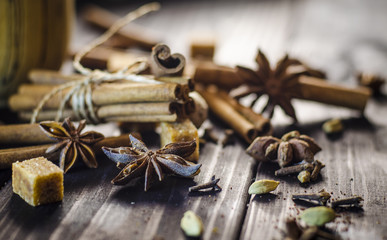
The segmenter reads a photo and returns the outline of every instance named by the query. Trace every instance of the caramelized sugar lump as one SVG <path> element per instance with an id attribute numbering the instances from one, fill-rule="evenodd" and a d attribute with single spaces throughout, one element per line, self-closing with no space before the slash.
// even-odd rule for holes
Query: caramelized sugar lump
<path id="1" fill-rule="evenodd" d="M 60 201 L 63 199 L 63 171 L 57 166 L 43 157 L 39 157 L 21 162 L 16 162 L 12 164 L 12 183 L 13 191 L 17 194 L 29 204 L 35 206 Z"/>
<path id="2" fill-rule="evenodd" d="M 164 146 L 169 143 L 184 142 L 189 141 L 196 140 L 196 148 L 192 155 L 186 158 L 186 160 L 194 162 L 198 162 L 199 156 L 199 140 L 197 128 L 194 125 L 189 119 L 178 122 L 161 122 L 161 146 Z"/>

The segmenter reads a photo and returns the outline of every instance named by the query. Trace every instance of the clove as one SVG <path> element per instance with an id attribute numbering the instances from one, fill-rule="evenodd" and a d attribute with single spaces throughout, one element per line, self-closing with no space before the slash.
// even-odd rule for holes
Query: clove
<path id="1" fill-rule="evenodd" d="M 298 225 L 295 219 L 293 218 L 289 219 L 287 219 L 286 222 L 285 227 L 286 225 L 286 232 L 287 238 L 285 239 L 298 240 L 302 233 L 302 230 Z"/>
<path id="2" fill-rule="evenodd" d="M 292 198 L 293 201 L 297 200 L 304 201 L 311 203 L 317 203 L 317 204 L 322 206 L 326 205 L 327 201 L 330 199 L 331 195 L 323 189 L 317 194 L 305 194 L 293 195 Z"/>
<path id="3" fill-rule="evenodd" d="M 360 202 L 364 200 L 362 198 L 358 196 L 353 196 L 355 197 L 352 197 L 344 199 L 333 201 L 331 202 L 331 206 L 332 208 L 341 207 L 360 207 Z"/>
<path id="4" fill-rule="evenodd" d="M 224 132 L 224 135 L 221 141 L 222 145 L 225 146 L 229 144 L 233 143 L 234 138 L 233 137 L 235 133 L 234 130 L 230 129 L 226 129 Z"/>
<path id="5" fill-rule="evenodd" d="M 310 177 L 312 181 L 316 181 L 319 174 L 322 168 L 326 166 L 319 161 L 320 160 L 315 160 L 313 163 L 314 167 Z"/>
<path id="6" fill-rule="evenodd" d="M 203 139 L 206 141 L 210 141 L 216 143 L 218 142 L 219 138 L 216 133 L 215 133 L 213 128 L 206 128 L 204 131 L 202 138 Z"/>
<path id="7" fill-rule="evenodd" d="M 193 186 L 189 188 L 189 192 L 199 192 L 201 190 L 206 190 L 210 189 L 210 191 L 221 191 L 222 189 L 217 183 L 219 182 L 220 178 L 215 178 L 215 174 L 213 177 L 212 175 L 211 181 L 203 184 L 198 184 L 200 185 Z"/>
<path id="8" fill-rule="evenodd" d="M 300 164 L 292 166 L 282 168 L 276 171 L 275 172 L 275 176 L 283 176 L 291 174 L 295 174 L 305 170 L 310 171 L 312 171 L 313 167 L 313 164 L 309 163 L 303 163 L 305 164 Z"/>

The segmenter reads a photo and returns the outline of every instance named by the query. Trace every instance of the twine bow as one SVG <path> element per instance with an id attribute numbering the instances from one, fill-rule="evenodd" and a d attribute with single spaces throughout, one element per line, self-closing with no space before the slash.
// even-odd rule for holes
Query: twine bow
<path id="1" fill-rule="evenodd" d="M 84 67 L 80 62 L 83 57 L 92 50 L 103 43 L 124 26 L 130 22 L 150 12 L 159 10 L 161 4 L 154 2 L 142 6 L 134 11 L 129 13 L 124 17 L 118 20 L 103 34 L 77 53 L 73 61 L 73 67 L 88 78 L 82 80 L 69 82 L 56 87 L 50 92 L 44 96 L 35 109 L 31 118 L 31 123 L 35 123 L 40 112 L 48 100 L 58 93 L 66 89 L 70 90 L 61 101 L 56 116 L 55 121 L 59 121 L 62 117 L 66 104 L 71 100 L 71 104 L 74 114 L 80 119 L 85 119 L 89 122 L 95 123 L 99 123 L 100 120 L 95 112 L 92 99 L 92 90 L 93 86 L 105 82 L 110 82 L 120 80 L 126 80 L 145 83 L 159 83 L 159 82 L 151 78 L 134 74 L 132 70 L 136 65 L 140 71 L 148 66 L 145 59 L 139 59 L 134 63 L 114 73 L 109 72 L 96 69 L 94 70 Z"/>

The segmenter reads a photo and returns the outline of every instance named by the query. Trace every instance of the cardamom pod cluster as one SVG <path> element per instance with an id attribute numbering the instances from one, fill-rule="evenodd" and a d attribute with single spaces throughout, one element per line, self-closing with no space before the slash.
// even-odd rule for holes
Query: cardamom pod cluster
<path id="1" fill-rule="evenodd" d="M 247 153 L 255 159 L 259 161 L 272 161 L 277 160 L 280 167 L 284 167 L 289 165 L 293 163 L 297 163 L 303 161 L 310 162 L 314 162 L 314 155 L 321 150 L 321 149 L 314 139 L 306 135 L 302 135 L 297 131 L 291 131 L 291 132 L 284 134 L 281 139 L 276 138 L 272 136 L 257 137 L 247 149 Z"/>

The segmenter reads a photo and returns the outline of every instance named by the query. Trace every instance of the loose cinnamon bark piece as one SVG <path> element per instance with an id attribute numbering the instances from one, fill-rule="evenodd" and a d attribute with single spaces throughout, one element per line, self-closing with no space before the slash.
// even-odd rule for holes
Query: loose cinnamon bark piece
<path id="1" fill-rule="evenodd" d="M 163 44 L 158 44 L 153 47 L 151 57 L 150 65 L 152 73 L 157 77 L 164 76 L 180 76 L 184 70 L 185 64 L 185 60 L 184 56 L 178 53 L 171 54 L 170 49 L 167 45 Z"/>

